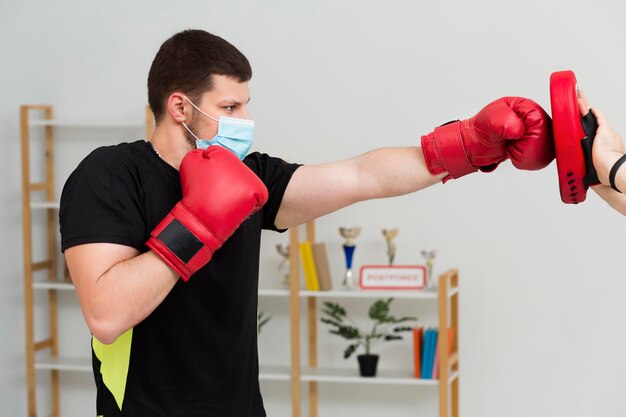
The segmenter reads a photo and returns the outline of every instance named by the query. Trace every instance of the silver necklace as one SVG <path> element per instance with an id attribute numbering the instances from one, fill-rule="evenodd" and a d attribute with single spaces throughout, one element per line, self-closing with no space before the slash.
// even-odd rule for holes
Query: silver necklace
<path id="1" fill-rule="evenodd" d="M 154 145 L 150 140 L 149 143 L 150 143 L 153 150 L 158 157 L 161 158 L 161 157 L 160 153 L 159 153 Z"/>

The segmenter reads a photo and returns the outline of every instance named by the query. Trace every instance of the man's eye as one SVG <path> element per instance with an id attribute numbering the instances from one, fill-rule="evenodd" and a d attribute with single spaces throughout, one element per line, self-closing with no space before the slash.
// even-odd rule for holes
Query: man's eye
<path id="1" fill-rule="evenodd" d="M 235 106 L 230 105 L 232 106 L 226 106 L 225 109 L 229 112 L 233 111 L 234 107 Z"/>

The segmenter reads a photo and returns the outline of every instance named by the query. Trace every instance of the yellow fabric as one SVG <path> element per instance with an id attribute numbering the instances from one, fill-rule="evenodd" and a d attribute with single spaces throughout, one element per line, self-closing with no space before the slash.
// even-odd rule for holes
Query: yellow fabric
<path id="1" fill-rule="evenodd" d="M 124 397 L 127 377 L 129 367 L 130 353 L 133 329 L 132 328 L 120 336 L 119 336 L 115 342 L 109 345 L 103 344 L 94 337 L 92 337 L 92 345 L 95 355 L 101 363 L 100 372 L 105 385 L 113 395 L 121 412 Z"/>

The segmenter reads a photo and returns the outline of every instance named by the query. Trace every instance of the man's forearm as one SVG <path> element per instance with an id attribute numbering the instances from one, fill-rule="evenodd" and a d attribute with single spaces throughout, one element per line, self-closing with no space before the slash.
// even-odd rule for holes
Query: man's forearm
<path id="1" fill-rule="evenodd" d="M 428 170 L 420 147 L 399 147 L 395 148 L 381 148 L 366 153 L 356 158 L 355 162 L 358 168 L 360 178 L 363 182 L 363 194 L 362 199 L 381 198 L 403 195 L 417 191 L 440 182 L 447 173 L 432 175 Z"/>
<path id="2" fill-rule="evenodd" d="M 288 228 L 322 216 L 358 202 L 371 199 L 397 196 L 413 192 L 434 184 L 441 180 L 447 173 L 432 176 L 426 166 L 421 148 L 417 147 L 405 148 L 381 148 L 344 161 L 300 167 L 293 175 L 286 190 L 274 224 L 279 228 Z"/>
<path id="3" fill-rule="evenodd" d="M 145 253 L 117 263 L 92 282 L 81 282 L 75 279 L 75 283 L 85 318 L 91 331 L 97 339 L 106 344 L 111 343 L 126 331 L 142 321 L 154 311 L 171 290 L 178 280 L 178 275 L 153 252 L 149 251 Z"/>

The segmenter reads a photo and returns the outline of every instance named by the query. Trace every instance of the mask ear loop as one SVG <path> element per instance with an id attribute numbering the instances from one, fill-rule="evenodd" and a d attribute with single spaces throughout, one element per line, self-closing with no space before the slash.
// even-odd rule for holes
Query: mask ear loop
<path id="1" fill-rule="evenodd" d="M 196 140 L 200 140 L 188 127 L 183 121 L 182 124 L 185 128 Z"/>
<path id="2" fill-rule="evenodd" d="M 209 115 L 203 111 L 197 106 L 185 95 L 182 96 L 198 111 L 207 117 L 219 123 L 219 120 Z M 196 141 L 200 141 L 200 140 L 188 127 L 183 121 L 182 124 L 189 133 L 194 137 Z"/>
<path id="3" fill-rule="evenodd" d="M 187 96 L 183 96 L 194 108 L 207 117 L 217 122 L 219 122 L 219 120 L 209 115 L 203 111 L 190 100 Z"/>

